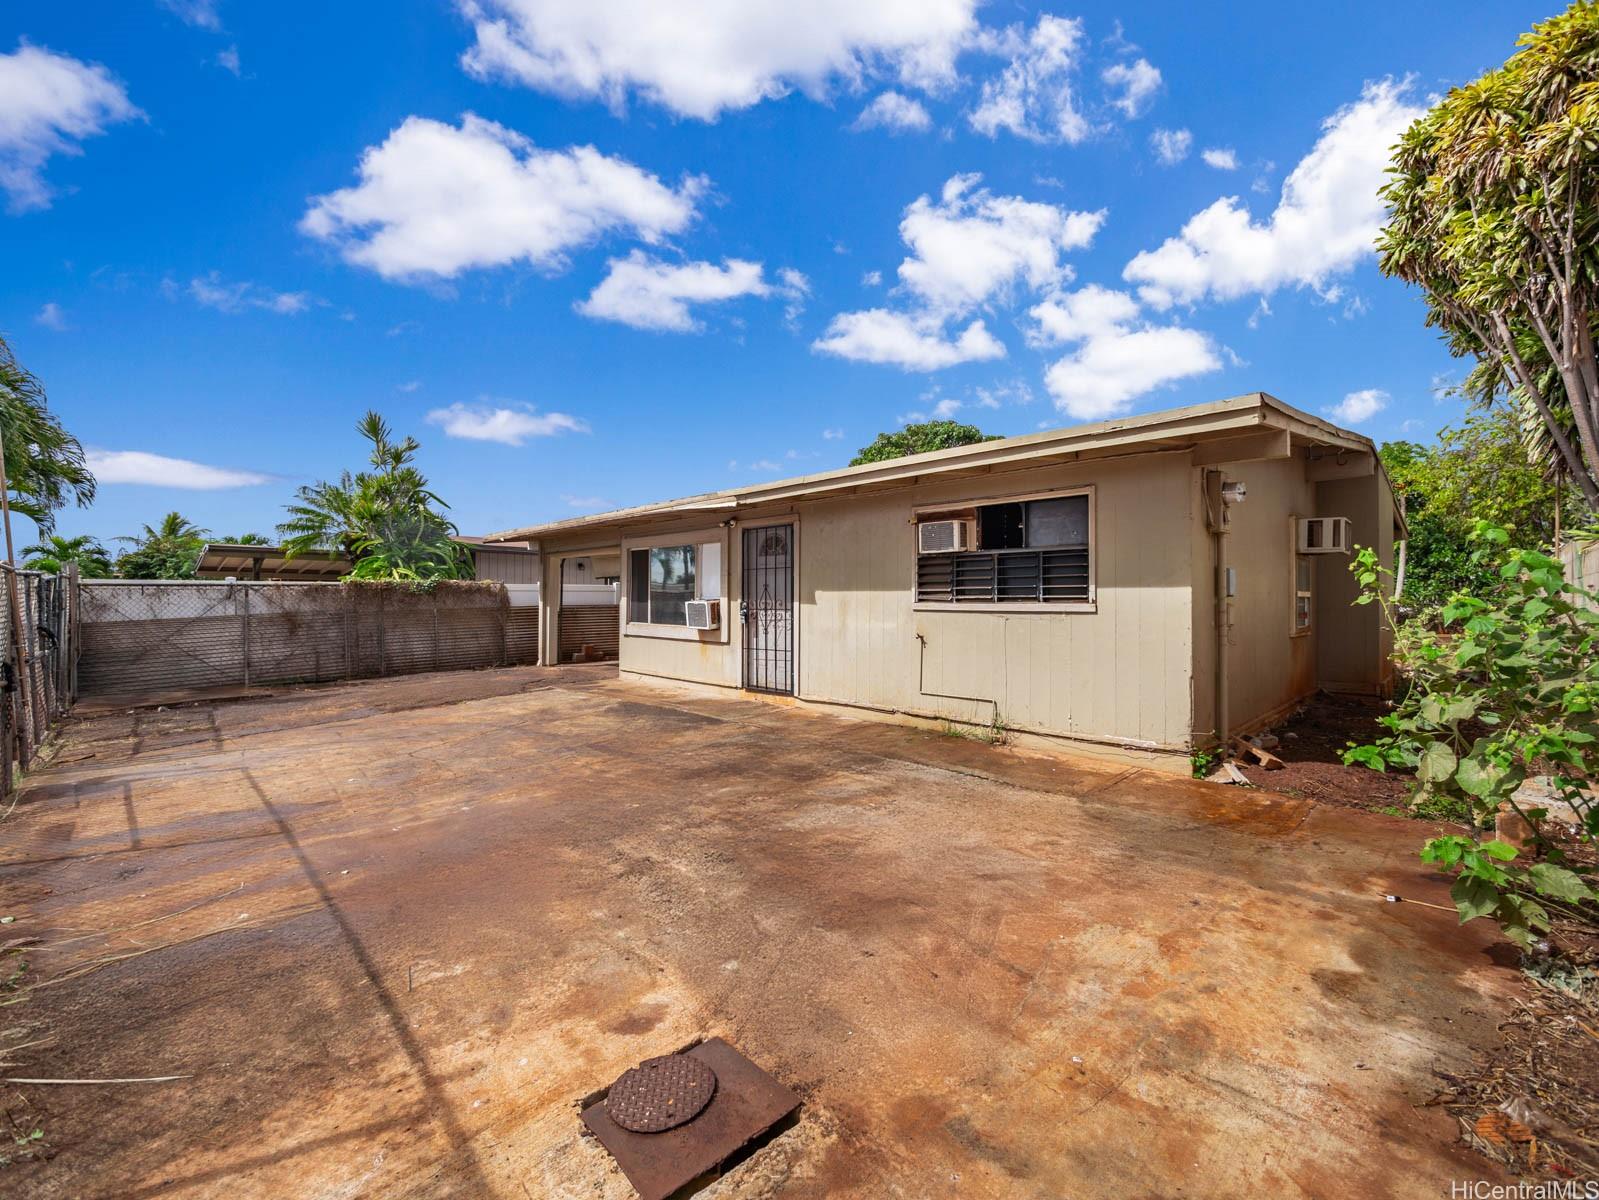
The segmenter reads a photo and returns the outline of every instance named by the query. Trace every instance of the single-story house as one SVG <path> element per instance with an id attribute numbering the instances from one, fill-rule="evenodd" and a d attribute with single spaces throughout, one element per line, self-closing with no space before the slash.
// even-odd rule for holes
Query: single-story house
<path id="1" fill-rule="evenodd" d="M 1319 689 L 1377 695 L 1391 686 L 1390 639 L 1376 606 L 1355 606 L 1350 548 L 1370 544 L 1388 565 L 1405 530 L 1391 487 L 1371 440 L 1257 393 L 1218 402 L 1027 435 L 519 529 L 488 536 L 537 546 L 546 597 L 558 596 L 567 560 L 620 556 L 619 667 L 626 678 L 747 692 L 907 721 L 985 728 L 1183 771 L 1192 750 L 1275 721 Z M 540 645 L 558 647 L 562 604 L 542 605 Z"/>

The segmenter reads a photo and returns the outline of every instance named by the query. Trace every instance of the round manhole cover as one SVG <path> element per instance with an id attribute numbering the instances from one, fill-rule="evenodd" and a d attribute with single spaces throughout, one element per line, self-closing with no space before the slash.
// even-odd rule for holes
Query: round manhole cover
<path id="1" fill-rule="evenodd" d="M 701 1061 L 686 1054 L 674 1054 L 648 1060 L 623 1074 L 609 1090 L 605 1102 L 606 1112 L 622 1128 L 639 1133 L 658 1133 L 677 1127 L 693 1119 L 706 1107 L 716 1090 L 717 1082 L 714 1072 Z"/>

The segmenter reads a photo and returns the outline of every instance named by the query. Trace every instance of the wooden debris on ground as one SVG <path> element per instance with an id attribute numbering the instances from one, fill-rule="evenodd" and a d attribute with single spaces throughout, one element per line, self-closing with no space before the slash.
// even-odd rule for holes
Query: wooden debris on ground
<path id="1" fill-rule="evenodd" d="M 1502 1044 L 1485 1054 L 1471 1071 L 1463 1075 L 1440 1074 L 1446 1087 L 1427 1103 L 1441 1106 L 1458 1120 L 1464 1141 L 1518 1175 L 1565 1180 L 1599 1178 L 1599 1010 L 1599 985 L 1590 978 L 1573 994 L 1556 987 L 1534 985 L 1499 1028 Z"/>

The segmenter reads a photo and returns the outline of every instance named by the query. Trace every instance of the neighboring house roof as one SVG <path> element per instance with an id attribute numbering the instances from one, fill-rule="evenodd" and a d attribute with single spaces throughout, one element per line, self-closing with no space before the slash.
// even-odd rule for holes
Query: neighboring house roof
<path id="1" fill-rule="evenodd" d="M 231 577 L 243 580 L 262 579 L 278 581 L 316 581 L 339 580 L 351 571 L 351 563 L 344 555 L 326 551 L 306 551 L 289 558 L 281 545 L 256 544 L 209 543 L 204 547 L 196 568 L 196 577 L 203 579 L 225 579 Z M 513 542 L 486 544 L 486 538 L 462 535 L 452 539 L 475 553 L 482 548 L 499 553 L 535 555 L 539 552 L 522 542 Z"/>
<path id="2" fill-rule="evenodd" d="M 322 551 L 306 552 L 287 559 L 281 545 L 209 543 L 203 549 L 194 574 L 200 579 L 224 579 L 230 577 L 246 580 L 260 578 L 281 581 L 316 581 L 337 580 L 350 571 L 352 565 L 344 555 Z"/>
<path id="3" fill-rule="evenodd" d="M 1014 464 L 1037 465 L 1117 454 L 1192 449 L 1219 463 L 1247 458 L 1281 457 L 1274 446 L 1321 446 L 1335 452 L 1377 453 L 1370 439 L 1288 406 L 1269 394 L 1257 392 L 1204 404 L 1046 431 L 799 477 L 741 487 L 489 534 L 487 541 L 535 539 L 677 514 L 710 513 L 776 501 L 885 490 L 928 479 L 980 473 Z"/>

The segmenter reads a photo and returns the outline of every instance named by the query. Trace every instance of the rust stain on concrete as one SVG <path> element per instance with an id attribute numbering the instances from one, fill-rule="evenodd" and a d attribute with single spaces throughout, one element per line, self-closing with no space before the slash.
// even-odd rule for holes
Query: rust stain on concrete
<path id="1" fill-rule="evenodd" d="M 58 1152 L 53 1161 L 5 1169 L 6 1192 L 31 1197 L 627 1197 L 631 1192 L 604 1152 L 579 1135 L 573 1103 L 644 1057 L 721 1034 L 805 1098 L 801 1123 L 705 1192 L 708 1197 L 1442 1195 L 1450 1178 L 1489 1177 L 1424 1100 L 1436 1065 L 1458 1065 L 1487 1040 L 1512 979 L 1488 932 L 1416 906 L 1382 904 L 1383 891 L 1437 901 L 1446 889 L 1416 863 L 1417 824 L 736 699 L 688 698 L 617 680 L 611 666 L 417 676 L 70 721 L 57 760 L 28 784 L 0 851 L 0 906 L 47 946 L 33 963 L 50 985 L 13 1012 L 56 1040 L 23 1052 L 29 1076 L 191 1075 L 146 1090 L 20 1089 Z"/>

